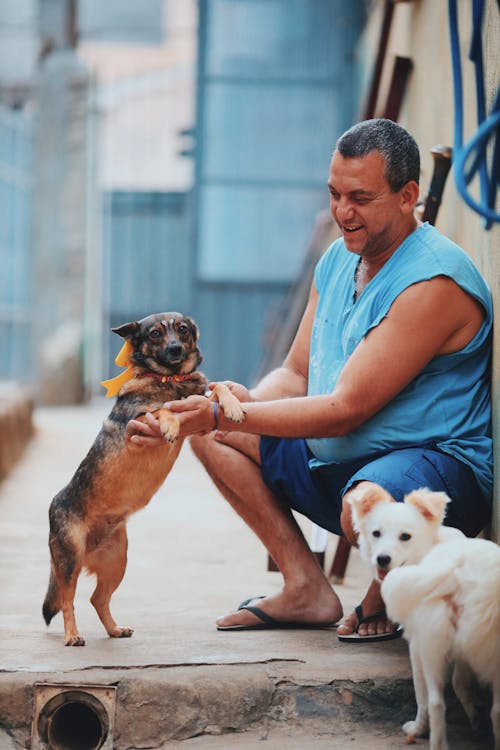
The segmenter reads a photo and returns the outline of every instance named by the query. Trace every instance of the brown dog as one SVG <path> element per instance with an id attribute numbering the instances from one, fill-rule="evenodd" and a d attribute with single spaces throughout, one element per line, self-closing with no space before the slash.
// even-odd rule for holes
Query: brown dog
<path id="1" fill-rule="evenodd" d="M 137 322 L 131 322 L 112 330 L 127 340 L 117 363 L 128 365 L 128 370 L 116 379 L 120 385 L 117 400 L 89 452 L 66 487 L 61 490 L 52 501 L 49 512 L 50 530 L 51 575 L 43 607 L 43 615 L 47 625 L 58 611 L 62 610 L 64 621 L 65 645 L 82 646 L 85 642 L 77 629 L 74 613 L 74 598 L 77 581 L 82 569 L 97 576 L 97 584 L 90 600 L 110 637 L 131 637 L 133 629 L 116 625 L 109 608 L 110 598 L 125 574 L 127 549 L 126 521 L 129 516 L 146 505 L 165 479 L 173 465 L 183 442 L 178 437 L 179 424 L 175 416 L 163 407 L 164 402 L 207 392 L 207 381 L 204 375 L 196 370 L 202 359 L 197 344 L 198 330 L 194 320 L 173 312 L 151 315 Z M 126 438 L 126 426 L 130 419 L 142 419 L 148 411 L 158 416 L 166 444 L 152 449 L 136 446 Z M 244 416 L 240 403 L 224 384 L 217 384 L 209 398 L 219 401 L 226 417 L 238 423 Z"/>

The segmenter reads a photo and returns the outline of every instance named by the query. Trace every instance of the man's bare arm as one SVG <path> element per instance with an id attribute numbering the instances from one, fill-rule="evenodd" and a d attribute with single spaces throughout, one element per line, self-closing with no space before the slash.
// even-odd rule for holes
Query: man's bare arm
<path id="1" fill-rule="evenodd" d="M 450 279 L 438 277 L 411 286 L 398 297 L 385 319 L 367 335 L 352 354 L 345 366 L 333 393 L 319 396 L 287 398 L 276 401 L 252 402 L 245 405 L 246 419 L 241 425 L 233 425 L 221 415 L 220 426 L 222 430 L 241 430 L 245 432 L 286 437 L 322 437 L 343 435 L 355 429 L 387 404 L 412 380 L 434 356 L 459 350 L 469 342 L 480 328 L 483 318 L 482 308 Z M 172 407 L 180 418 L 182 434 L 188 434 L 209 428 L 211 417 L 196 396 L 181 402 L 175 402 Z M 304 346 L 299 338 L 297 346 Z"/>
<path id="2" fill-rule="evenodd" d="M 224 381 L 237 398 L 244 403 L 255 401 L 270 401 L 304 396 L 307 392 L 309 345 L 318 296 L 313 282 L 306 309 L 289 352 L 281 367 L 277 368 L 264 377 L 255 388 L 250 391 L 243 385 L 230 381 Z M 148 414 L 145 422 L 131 420 L 127 426 L 127 438 L 136 444 L 152 447 L 162 444 L 163 440 L 158 422 L 153 416 Z M 195 421 L 199 423 L 204 409 L 208 409 L 208 426 L 198 428 L 200 432 L 210 430 L 213 425 L 213 405 L 203 398 L 200 402 L 192 402 L 184 419 L 186 423 L 189 415 L 191 426 L 186 434 L 190 434 L 197 431 L 194 426 Z"/>

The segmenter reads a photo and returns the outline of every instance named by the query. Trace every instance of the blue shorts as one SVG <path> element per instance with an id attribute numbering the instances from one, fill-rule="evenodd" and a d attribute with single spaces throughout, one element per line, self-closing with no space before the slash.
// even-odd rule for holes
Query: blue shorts
<path id="1" fill-rule="evenodd" d="M 444 491 L 452 500 L 447 507 L 445 523 L 461 530 L 468 536 L 474 536 L 485 527 L 491 517 L 491 508 L 481 492 L 471 469 L 466 465 L 452 456 L 429 446 L 407 448 L 349 463 L 326 465 L 310 470 L 309 459 L 313 457 L 304 439 L 277 438 L 261 436 L 260 449 L 262 472 L 265 483 L 277 496 L 293 509 L 308 517 L 316 524 L 341 536 L 340 516 L 342 508 L 342 497 L 353 484 L 362 480 L 375 482 L 383 487 L 399 502 L 412 490 L 426 487 L 433 491 Z"/>

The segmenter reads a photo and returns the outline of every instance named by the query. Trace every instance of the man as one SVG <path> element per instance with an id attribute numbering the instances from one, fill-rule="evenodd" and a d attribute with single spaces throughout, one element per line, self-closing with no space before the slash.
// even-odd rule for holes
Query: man
<path id="1" fill-rule="evenodd" d="M 251 391 L 234 382 L 229 385 L 245 406 L 246 418 L 241 426 L 230 422 L 202 396 L 168 404 L 180 419 L 182 435 L 192 435 L 192 447 L 223 495 L 262 541 L 282 573 L 285 585 L 277 595 L 243 603 L 242 607 L 216 621 L 218 629 L 238 630 L 285 625 L 326 626 L 337 623 L 343 614 L 340 601 L 315 560 L 289 509 L 293 508 L 329 530 L 344 534 L 352 545 L 356 543 L 348 497 L 354 486 L 372 481 L 385 487 L 399 502 L 410 490 L 424 486 L 451 496 L 446 522 L 473 536 L 488 522 L 492 481 L 489 372 L 493 305 L 486 285 L 465 253 L 431 226 L 419 224 L 413 215 L 419 192 L 419 153 L 415 141 L 401 126 L 382 118 L 356 124 L 339 139 L 331 162 L 328 184 L 332 214 L 342 235 L 323 256 L 317 266 L 309 300 L 293 344 L 282 366 L 268 375 Z M 341 640 L 394 638 L 395 626 L 387 620 L 378 583 L 373 582 L 359 607 L 337 627 Z M 131 422 L 128 436 L 138 444 L 153 445 L 161 440 L 158 425 L 151 416 L 146 425 Z"/>

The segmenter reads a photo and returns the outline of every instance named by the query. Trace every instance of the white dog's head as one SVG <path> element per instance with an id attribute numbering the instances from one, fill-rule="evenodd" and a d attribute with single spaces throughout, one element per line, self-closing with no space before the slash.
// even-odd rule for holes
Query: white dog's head
<path id="1" fill-rule="evenodd" d="M 374 578 L 382 581 L 391 569 L 407 564 L 417 564 L 423 557 L 439 540 L 439 532 L 449 498 L 445 493 L 421 489 L 412 492 L 405 497 L 403 503 L 396 502 L 388 492 L 378 485 L 363 485 L 353 490 L 349 498 L 352 507 L 353 525 L 359 536 L 359 544 L 361 556 L 372 568 Z"/>

